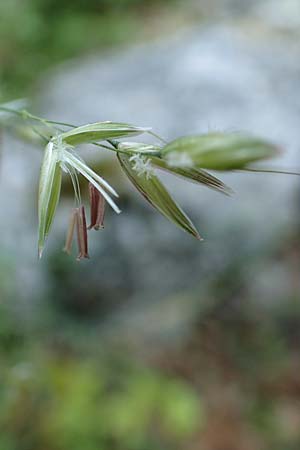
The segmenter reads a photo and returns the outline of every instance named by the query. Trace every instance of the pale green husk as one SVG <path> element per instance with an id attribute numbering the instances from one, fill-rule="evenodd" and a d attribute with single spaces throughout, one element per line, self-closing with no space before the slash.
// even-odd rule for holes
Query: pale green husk
<path id="1" fill-rule="evenodd" d="M 74 128 L 67 132 L 61 134 L 61 138 L 66 144 L 73 145 L 78 145 L 84 143 L 91 143 L 94 141 L 100 141 L 110 139 L 126 137 L 139 135 L 149 130 L 149 128 L 136 127 L 132 125 L 124 123 L 106 122 L 96 122 L 98 123 L 89 124 L 82 126 Z"/>
<path id="2" fill-rule="evenodd" d="M 167 161 L 160 158 L 155 157 L 151 157 L 151 163 L 158 168 L 164 170 L 173 174 L 184 178 L 190 181 L 204 185 L 208 187 L 224 194 L 229 195 L 233 193 L 232 189 L 225 184 L 220 180 L 209 173 L 201 169 L 191 168 L 185 168 L 175 167 L 168 165 Z"/>
<path id="3" fill-rule="evenodd" d="M 162 157 L 171 165 L 177 167 L 195 167 L 216 170 L 231 170 L 244 168 L 249 164 L 260 160 L 272 157 L 278 154 L 278 149 L 273 145 L 261 139 L 243 134 L 239 133 L 220 133 L 210 133 L 202 135 L 178 138 L 165 146 L 161 151 Z"/>
<path id="4" fill-rule="evenodd" d="M 142 173 L 138 173 L 133 169 L 134 163 L 130 160 L 130 156 L 122 154 L 118 154 L 118 158 L 122 168 L 130 180 L 136 188 L 144 197 L 149 203 L 168 219 L 187 232 L 191 234 L 198 239 L 202 239 L 201 238 L 195 226 L 178 205 L 177 205 L 159 179 L 152 173 L 148 176 Z"/>
<path id="5" fill-rule="evenodd" d="M 39 229 L 38 234 L 38 242 L 39 256 L 41 257 L 45 242 L 50 230 L 54 217 L 60 194 L 62 173 L 61 172 L 60 163 L 58 157 L 58 151 L 53 142 L 49 142 L 46 147 L 43 161 L 41 169 L 39 189 L 38 206 Z"/>

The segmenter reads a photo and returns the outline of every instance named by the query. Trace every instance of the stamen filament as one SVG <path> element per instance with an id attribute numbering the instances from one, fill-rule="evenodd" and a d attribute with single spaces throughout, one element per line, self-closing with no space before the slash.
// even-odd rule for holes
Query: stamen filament
<path id="1" fill-rule="evenodd" d="M 97 174 L 78 158 L 71 153 L 67 151 L 65 151 L 64 159 L 69 160 L 70 164 L 74 166 L 77 170 L 84 174 L 83 172 L 86 172 L 113 195 L 116 197 L 119 197 L 116 191 L 101 177 Z"/>
<path id="2" fill-rule="evenodd" d="M 65 246 L 63 250 L 64 251 L 70 255 L 71 253 L 75 227 L 77 220 L 77 209 L 73 209 L 70 219 L 67 235 L 66 240 Z"/>
<path id="3" fill-rule="evenodd" d="M 64 158 L 66 163 L 67 162 L 72 165 L 79 172 L 91 183 L 95 186 L 95 188 L 99 191 L 114 210 L 118 215 L 121 211 L 111 198 L 107 193 L 93 177 L 93 176 L 102 179 L 99 177 L 91 170 L 86 166 L 80 162 L 77 158 L 72 155 L 70 155 L 69 152 L 65 152 L 69 154 Z M 91 172 L 93 175 L 92 177 L 90 174 Z M 112 187 L 111 190 L 113 190 Z"/>

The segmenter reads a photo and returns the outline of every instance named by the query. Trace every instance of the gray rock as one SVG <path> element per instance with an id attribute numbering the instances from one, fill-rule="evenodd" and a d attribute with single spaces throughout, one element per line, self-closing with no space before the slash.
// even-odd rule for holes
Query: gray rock
<path id="1" fill-rule="evenodd" d="M 277 30 L 286 30 L 296 32 L 299 36 L 300 26 L 300 4 L 298 0 L 286 0 L 282 2 L 278 2 L 278 0 L 249 0 L 245 1 L 241 0 L 189 0 L 190 7 L 196 14 L 200 14 L 200 16 L 209 20 L 214 20 L 218 19 L 234 21 L 246 20 L 247 22 L 255 21 L 255 25 L 261 26 Z"/>
<path id="2" fill-rule="evenodd" d="M 64 65 L 45 81 L 41 108 L 47 117 L 79 124 L 101 120 L 125 121 L 150 127 L 169 140 L 184 134 L 205 132 L 210 129 L 225 130 L 243 130 L 260 135 L 280 145 L 285 151 L 276 161 L 264 165 L 292 169 L 299 168 L 299 146 L 300 140 L 299 45 L 291 39 L 281 40 L 275 36 L 255 38 L 236 28 L 216 26 L 192 31 L 166 41 L 150 45 L 139 45 L 132 49 L 107 56 L 98 55 Z M 114 299 L 119 306 L 112 320 L 119 328 L 125 322 L 125 328 L 140 331 L 141 322 L 144 333 L 152 332 L 154 320 L 165 321 L 164 317 L 171 317 L 169 332 L 186 317 L 189 321 L 199 306 L 199 296 L 180 308 L 171 301 L 161 314 L 161 299 L 183 292 L 199 289 L 203 300 L 215 297 L 210 287 L 226 270 L 250 289 L 258 276 L 257 301 L 264 303 L 267 288 L 255 268 L 258 260 L 269 259 L 279 244 L 298 223 L 299 180 L 295 177 L 276 175 L 235 173 L 220 175 L 236 192 L 233 198 L 226 198 L 217 193 L 166 175 L 162 176 L 172 193 L 193 219 L 205 239 L 204 243 L 198 243 L 158 215 L 127 183 L 128 192 L 123 192 L 122 216 L 107 215 L 105 232 L 92 236 L 94 262 L 77 266 L 71 285 L 83 295 L 93 295 L 105 302 Z M 8 190 L 15 197 L 20 190 L 7 175 Z M 71 297 L 62 284 L 58 297 Z M 21 252 L 28 257 L 33 245 L 30 233 L 28 249 Z M 268 276 L 272 283 L 272 294 L 276 295 L 276 277 Z M 153 312 L 150 316 L 141 299 L 149 301 Z M 29 178 L 37 171 L 35 161 L 28 173 Z M 288 274 L 283 270 L 278 280 L 288 280 Z M 120 172 L 116 172 L 115 181 L 119 183 Z M 83 280 L 88 284 L 89 290 L 83 288 Z M 99 160 L 105 157 L 98 151 Z M 267 274 L 278 273 L 270 269 Z M 128 317 L 133 317 L 128 326 Z"/>

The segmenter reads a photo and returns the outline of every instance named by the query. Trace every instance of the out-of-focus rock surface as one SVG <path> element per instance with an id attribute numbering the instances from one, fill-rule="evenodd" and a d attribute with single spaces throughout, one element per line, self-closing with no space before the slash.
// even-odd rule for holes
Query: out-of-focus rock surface
<path id="1" fill-rule="evenodd" d="M 300 295 L 298 283 L 294 283 L 293 267 L 287 267 L 271 258 L 299 222 L 299 178 L 280 175 L 252 174 L 218 174 L 237 192 L 231 199 L 173 177 L 162 176 L 171 191 L 198 227 L 206 241 L 199 243 L 168 222 L 148 206 L 128 183 L 120 183 L 121 172 L 117 170 L 110 180 L 118 186 L 122 194 L 120 202 L 123 212 L 120 216 L 107 214 L 105 231 L 91 236 L 91 261 L 77 266 L 68 291 L 63 282 L 59 294 L 65 298 L 90 296 L 90 301 L 120 304 L 107 327 L 112 331 L 111 320 L 120 329 L 123 325 L 127 333 L 146 335 L 162 331 L 172 334 L 177 324 L 191 319 L 201 300 L 206 304 L 213 300 L 210 285 L 225 271 L 232 277 L 240 277 L 243 286 L 254 301 L 269 306 L 280 300 L 293 285 L 295 294 Z M 262 136 L 278 144 L 285 152 L 275 161 L 263 165 L 291 169 L 300 168 L 300 93 L 299 89 L 300 61 L 300 43 L 297 33 L 286 35 L 276 31 L 273 18 L 268 14 L 272 28 L 257 26 L 264 9 L 253 3 L 248 12 L 252 24 L 199 26 L 158 43 L 139 45 L 132 49 L 115 53 L 109 56 L 97 55 L 65 65 L 48 77 L 43 86 L 41 108 L 46 117 L 79 124 L 101 120 L 125 121 L 150 127 L 169 140 L 184 134 L 214 130 L 245 130 Z M 13 148 L 10 141 L 5 147 L 3 158 L 1 200 L 2 208 L 10 211 L 1 226 L 1 246 L 18 253 L 17 272 L 21 274 L 27 271 L 25 288 L 20 284 L 19 289 L 28 296 L 36 294 L 46 262 L 39 266 L 36 261 L 35 235 L 32 231 L 34 196 L 32 181 L 36 182 L 39 162 L 32 151 L 19 144 Z M 64 208 L 56 224 L 57 229 L 63 229 L 67 222 L 68 208 Z M 181 292 L 197 292 L 201 292 L 186 300 Z M 264 2 L 265 8 L 272 10 L 272 2 Z M 298 6 L 290 0 L 291 8 Z M 62 275 L 58 271 L 56 281 Z"/>
<path id="2" fill-rule="evenodd" d="M 251 0 L 247 1 L 239 0 L 190 0 L 190 6 L 195 12 L 199 12 L 204 18 L 210 17 L 229 20 L 239 20 L 256 21 L 256 25 L 265 27 L 267 26 L 277 30 L 291 30 L 299 34 L 300 18 L 300 5 L 298 0 L 287 0 L 279 2 L 278 0 Z"/>

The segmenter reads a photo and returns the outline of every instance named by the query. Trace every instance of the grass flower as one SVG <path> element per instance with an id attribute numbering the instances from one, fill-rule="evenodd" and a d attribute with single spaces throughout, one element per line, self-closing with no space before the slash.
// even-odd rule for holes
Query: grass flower
<path id="1" fill-rule="evenodd" d="M 278 156 L 279 150 L 277 146 L 260 138 L 242 133 L 215 132 L 198 135 L 180 137 L 168 143 L 149 128 L 135 126 L 127 123 L 107 122 L 99 122 L 78 126 L 71 124 L 43 119 L 23 109 L 23 101 L 0 105 L 0 127 L 16 131 L 18 127 L 11 127 L 12 116 L 30 124 L 22 135 L 28 137 L 28 130 L 35 135 L 35 142 L 47 142 L 40 175 L 38 206 L 39 228 L 38 248 L 40 258 L 53 221 L 60 196 L 63 171 L 70 175 L 75 195 L 75 207 L 72 211 L 64 251 L 71 253 L 73 238 L 76 230 L 78 245 L 78 260 L 89 257 L 88 250 L 88 229 L 102 229 L 107 202 L 117 214 L 121 212 L 113 198 L 119 196 L 110 184 L 94 171 L 76 154 L 74 146 L 87 143 L 115 152 L 123 172 L 143 197 L 159 212 L 173 223 L 199 240 L 202 239 L 194 224 L 172 197 L 156 174 L 156 170 L 163 170 L 192 182 L 208 187 L 229 196 L 234 192 L 219 179 L 209 173 L 205 169 L 224 171 L 242 171 L 268 173 L 277 173 L 300 176 L 298 172 L 255 166 L 256 162 Z M 81 200 L 80 186 L 78 178 L 79 173 L 89 182 L 90 209 L 91 223 L 87 228 L 84 207 Z M 120 142 L 119 139 L 143 134 L 147 133 L 160 142 L 152 144 L 137 142 Z M 39 124 L 34 127 L 31 122 Z"/>
<path id="2" fill-rule="evenodd" d="M 141 176 L 145 175 L 147 179 L 150 179 L 151 177 L 154 173 L 153 167 L 152 167 L 150 158 L 147 157 L 143 155 L 137 154 L 135 154 L 129 158 L 129 161 L 133 163 L 132 167 L 135 172 L 140 176 Z"/>
<path id="3" fill-rule="evenodd" d="M 91 169 L 82 159 L 77 156 L 72 147 L 64 142 L 60 135 L 50 141 L 46 146 L 41 170 L 39 188 L 38 210 L 39 224 L 39 237 L 38 241 L 39 257 L 42 256 L 43 249 L 53 221 L 60 195 L 62 174 L 64 172 L 68 173 L 71 178 L 74 190 L 76 203 L 79 210 L 76 217 L 77 231 L 80 238 L 80 251 L 79 260 L 83 257 L 87 257 L 87 241 L 84 230 L 86 228 L 84 208 L 81 205 L 81 197 L 78 176 L 80 174 L 85 177 L 93 187 L 112 208 L 117 213 L 121 212 L 111 196 L 118 197 L 116 191 L 100 176 Z M 96 217 L 96 221 L 94 225 L 97 227 L 101 218 Z M 71 245 L 67 243 L 66 247 L 68 251 Z"/>

